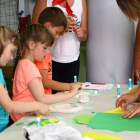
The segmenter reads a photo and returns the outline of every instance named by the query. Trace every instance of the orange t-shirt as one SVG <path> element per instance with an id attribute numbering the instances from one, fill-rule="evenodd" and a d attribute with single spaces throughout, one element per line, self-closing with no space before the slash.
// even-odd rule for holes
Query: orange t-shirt
<path id="1" fill-rule="evenodd" d="M 40 83 L 42 86 L 43 89 L 42 80 L 41 82 L 42 78 L 41 75 L 35 64 L 30 61 L 31 60 L 25 59 L 24 60 L 20 60 L 18 63 L 14 76 L 13 85 L 13 101 L 17 101 L 30 102 L 34 102 L 36 101 L 29 89 L 28 87 L 28 83 L 32 80 L 36 78 L 39 78 L 40 82 Z M 13 121 L 15 122 L 27 114 L 25 113 L 10 113 L 10 115 Z"/>
<path id="2" fill-rule="evenodd" d="M 36 61 L 34 62 L 36 66 L 39 70 L 45 69 L 48 70 L 48 78 L 52 80 L 52 63 L 50 53 L 47 53 L 47 55 L 44 59 L 43 61 Z M 45 94 L 51 94 L 52 92 L 52 90 L 50 89 L 44 88 Z"/>

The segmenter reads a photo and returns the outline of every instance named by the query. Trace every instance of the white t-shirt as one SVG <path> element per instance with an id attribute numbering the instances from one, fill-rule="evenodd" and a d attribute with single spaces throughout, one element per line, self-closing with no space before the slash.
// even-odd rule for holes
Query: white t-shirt
<path id="1" fill-rule="evenodd" d="M 64 34 L 59 36 L 57 40 L 56 38 L 54 43 L 51 48 L 50 46 L 50 51 L 51 59 L 54 61 L 62 63 L 68 63 L 78 60 L 79 55 L 80 53 L 79 49 L 80 47 L 80 43 L 78 39 L 76 34 L 73 32 L 65 32 Z M 73 6 L 71 8 L 75 17 L 72 17 L 79 23 L 79 27 L 81 23 L 81 17 L 83 9 L 82 6 L 82 1 L 80 0 L 75 0 Z M 66 8 L 64 8 L 58 5 L 54 6 L 57 7 L 61 9 L 64 13 L 68 13 L 66 11 Z M 47 7 L 51 7 L 52 5 L 52 1 L 54 0 L 47 0 Z"/>

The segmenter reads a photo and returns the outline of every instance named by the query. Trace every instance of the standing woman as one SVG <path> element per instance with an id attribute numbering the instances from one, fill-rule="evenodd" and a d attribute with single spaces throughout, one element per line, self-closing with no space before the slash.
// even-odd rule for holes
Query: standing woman
<path id="1" fill-rule="evenodd" d="M 40 14 L 44 8 L 54 6 L 59 8 L 64 12 L 68 19 L 68 23 L 66 31 L 56 39 L 53 45 L 50 50 L 50 53 L 52 61 L 52 70 L 53 80 L 60 81 L 58 82 L 72 83 L 74 80 L 74 76 L 76 75 L 78 79 L 80 63 L 79 58 L 80 50 L 79 52 L 80 46 L 80 42 L 82 42 L 86 40 L 88 35 L 87 20 L 87 5 L 86 0 L 37 0 L 37 1 L 34 8 L 33 13 L 32 23 L 36 23 L 38 22 L 38 18 Z M 57 30 L 56 33 L 57 35 Z"/>

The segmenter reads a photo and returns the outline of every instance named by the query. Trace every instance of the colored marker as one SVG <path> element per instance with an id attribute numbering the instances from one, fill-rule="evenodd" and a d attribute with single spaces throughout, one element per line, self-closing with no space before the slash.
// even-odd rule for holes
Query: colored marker
<path id="1" fill-rule="evenodd" d="M 40 127 L 41 125 L 40 117 L 37 117 L 37 127 Z"/>
<path id="2" fill-rule="evenodd" d="M 77 76 L 74 76 L 74 82 L 77 82 Z"/>
<path id="3" fill-rule="evenodd" d="M 92 83 L 90 84 L 102 85 L 107 85 L 104 83 Z"/>
<path id="4" fill-rule="evenodd" d="M 120 96 L 120 85 L 117 85 L 117 98 L 121 97 Z"/>
<path id="5" fill-rule="evenodd" d="M 130 77 L 129 79 L 129 84 L 128 85 L 130 91 L 131 89 L 131 81 L 132 81 Z"/>

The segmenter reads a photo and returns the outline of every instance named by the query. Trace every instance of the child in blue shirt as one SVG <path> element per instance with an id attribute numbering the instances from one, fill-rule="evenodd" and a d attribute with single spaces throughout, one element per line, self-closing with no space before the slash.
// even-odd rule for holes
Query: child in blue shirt
<path id="1" fill-rule="evenodd" d="M 8 124 L 9 120 L 9 113 L 6 112 L 10 112 L 20 113 L 27 112 L 32 112 L 38 115 L 46 115 L 49 113 L 49 109 L 47 105 L 42 103 L 36 102 L 26 102 L 12 101 L 8 95 L 6 84 L 3 77 L 2 69 L 0 69 L 0 132 L 6 128 Z M 0 66 L 4 66 L 12 60 L 13 60 L 13 52 L 17 49 L 15 48 L 19 48 L 18 50 L 20 50 L 20 44 L 18 37 L 18 35 L 11 29 L 7 27 L 1 26 L 0 27 Z"/>

